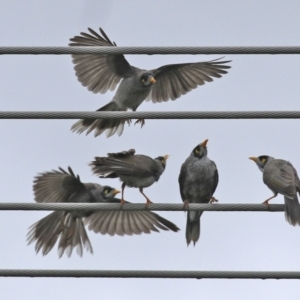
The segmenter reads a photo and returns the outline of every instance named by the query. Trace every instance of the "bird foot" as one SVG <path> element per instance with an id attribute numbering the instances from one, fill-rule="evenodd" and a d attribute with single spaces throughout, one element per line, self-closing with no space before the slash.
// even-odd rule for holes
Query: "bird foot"
<path id="1" fill-rule="evenodd" d="M 143 119 L 139 119 L 133 124 L 136 125 L 137 123 L 141 123 L 141 129 L 145 124 L 145 120 Z"/>
<path id="2" fill-rule="evenodd" d="M 189 200 L 184 200 L 183 209 L 184 210 L 186 210 L 189 206 Z"/>
<path id="3" fill-rule="evenodd" d="M 265 200 L 262 204 L 265 204 L 269 210 L 270 207 L 269 200 Z"/>
<path id="4" fill-rule="evenodd" d="M 125 204 L 125 200 L 123 199 L 121 199 L 120 203 L 121 207 Z"/>
<path id="5" fill-rule="evenodd" d="M 132 120 L 130 119 L 126 119 L 126 121 L 128 125 L 129 127 L 132 122 Z"/>
<path id="6" fill-rule="evenodd" d="M 148 208 L 149 205 L 153 203 L 150 199 L 147 199 L 146 202 L 146 206 L 145 204 L 146 208 Z"/>
<path id="7" fill-rule="evenodd" d="M 210 201 L 209 202 L 210 204 L 215 202 L 219 202 L 218 201 L 215 197 L 211 197 Z"/>

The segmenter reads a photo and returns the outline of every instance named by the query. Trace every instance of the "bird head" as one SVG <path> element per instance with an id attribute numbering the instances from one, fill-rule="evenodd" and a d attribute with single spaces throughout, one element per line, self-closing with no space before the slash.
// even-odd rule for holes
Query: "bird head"
<path id="1" fill-rule="evenodd" d="M 166 162 L 169 157 L 169 155 L 163 155 L 165 156 L 160 156 L 156 158 L 155 159 L 155 160 L 159 160 L 161 163 L 164 169 L 166 166 Z"/>
<path id="2" fill-rule="evenodd" d="M 113 188 L 109 186 L 103 186 L 102 196 L 104 200 L 109 200 L 114 198 L 116 194 L 120 193 L 120 191 Z"/>
<path id="3" fill-rule="evenodd" d="M 156 84 L 156 81 L 153 74 L 149 72 L 142 74 L 141 77 L 141 82 L 143 86 L 147 87 L 152 86 L 155 82 Z"/>
<path id="4" fill-rule="evenodd" d="M 208 141 L 208 139 L 207 139 L 201 143 L 194 148 L 192 154 L 196 157 L 201 158 L 205 156 L 207 156 L 207 149 L 206 145 Z"/>
<path id="5" fill-rule="evenodd" d="M 257 165 L 260 170 L 263 171 L 264 169 L 264 168 L 269 160 L 273 158 L 272 157 L 265 155 L 261 155 L 263 156 L 253 157 L 249 157 L 249 159 L 254 161 Z"/>

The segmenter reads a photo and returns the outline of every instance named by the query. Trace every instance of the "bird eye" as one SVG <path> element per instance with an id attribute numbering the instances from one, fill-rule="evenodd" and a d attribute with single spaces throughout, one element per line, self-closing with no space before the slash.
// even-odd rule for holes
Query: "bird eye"
<path id="1" fill-rule="evenodd" d="M 106 188 L 104 191 L 105 194 L 108 194 L 109 192 L 108 188 L 107 190 Z"/>
<path id="2" fill-rule="evenodd" d="M 262 158 L 261 161 L 263 163 L 265 163 L 266 159 L 264 158 Z"/>
<path id="3" fill-rule="evenodd" d="M 146 83 L 145 82 L 145 79 L 143 78 L 142 77 L 142 82 Z"/>
<path id="4" fill-rule="evenodd" d="M 195 151 L 196 154 L 199 154 L 200 153 L 200 149 L 198 148 L 196 148 Z"/>

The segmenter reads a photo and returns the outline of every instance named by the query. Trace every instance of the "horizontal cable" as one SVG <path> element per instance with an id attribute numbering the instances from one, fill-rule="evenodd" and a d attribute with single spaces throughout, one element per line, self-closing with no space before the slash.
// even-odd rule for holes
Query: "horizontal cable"
<path id="1" fill-rule="evenodd" d="M 158 278 L 197 279 L 300 279 L 300 272 L 274 271 L 173 271 L 165 270 L 167 271 L 151 270 L 146 271 L 134 270 L 32 270 L 4 269 L 0 271 L 0 277 L 74 277 L 97 278 Z"/>
<path id="2" fill-rule="evenodd" d="M 217 54 L 221 55 L 228 54 L 300 54 L 300 46 L 287 46 L 281 47 L 273 46 L 251 47 L 252 46 L 223 47 L 151 47 L 98 47 L 94 46 L 88 47 L 89 46 L 73 47 L 20 47 L 0 47 L 0 54 L 35 54 L 33 55 L 42 54 L 40 55 L 49 54 L 54 54 L 58 55 L 65 54 L 146 54 L 150 55 L 157 54 Z"/>
<path id="3" fill-rule="evenodd" d="M 139 211 L 143 210 L 160 211 L 199 211 L 197 210 L 206 211 L 259 211 L 264 212 L 268 211 L 275 212 L 279 212 L 284 211 L 284 204 L 272 204 L 268 206 L 261 204 L 189 204 L 189 208 L 183 209 L 183 204 L 155 203 L 150 204 L 146 207 L 145 203 L 128 203 L 123 205 L 112 203 L 64 203 L 0 203 L 0 210 L 33 210 L 37 211 L 68 210 L 76 210 L 81 209 L 86 210 L 113 211 L 125 210 L 128 211 Z"/>
<path id="4" fill-rule="evenodd" d="M 137 119 L 210 119 L 300 119 L 300 111 L 205 111 L 207 112 L 199 111 L 187 111 L 177 112 L 179 111 L 157 112 L 150 111 L 144 112 L 91 112 L 49 111 L 0 111 L 0 119 L 75 119 L 90 118 L 113 119 L 120 119 L 124 118 Z"/>

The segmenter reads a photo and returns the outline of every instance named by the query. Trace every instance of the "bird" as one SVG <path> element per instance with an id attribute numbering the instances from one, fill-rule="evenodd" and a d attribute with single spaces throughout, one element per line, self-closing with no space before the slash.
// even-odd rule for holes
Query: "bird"
<path id="1" fill-rule="evenodd" d="M 97 233 L 122 236 L 127 235 L 139 235 L 143 233 L 159 232 L 158 228 L 167 231 L 177 232 L 179 229 L 175 224 L 152 212 L 148 211 L 103 211 L 74 210 L 70 211 L 56 211 L 43 218 L 29 227 L 27 238 L 28 244 L 35 242 L 35 250 L 37 254 L 41 249 L 42 255 L 46 255 L 52 250 L 58 239 L 58 254 L 60 258 L 65 254 L 70 257 L 74 248 L 80 257 L 83 255 L 83 249 L 93 254 L 93 249 L 85 228 L 86 225 L 90 231 Z M 36 202 L 41 203 L 118 203 L 122 201 L 114 196 L 120 191 L 108 186 L 102 186 L 96 183 L 82 183 L 79 176 L 75 175 L 71 167 L 66 171 L 60 167 L 56 170 L 42 173 L 35 177 L 33 187 Z"/>
<path id="2" fill-rule="evenodd" d="M 181 168 L 178 180 L 179 184 L 180 194 L 185 208 L 190 203 L 202 203 L 217 202 L 213 195 L 217 187 L 219 179 L 218 171 L 215 163 L 207 157 L 207 147 L 206 147 L 208 140 L 206 140 L 196 146 L 182 165 Z M 204 211 L 189 211 L 187 215 L 186 232 L 186 237 L 187 247 L 193 241 L 194 247 L 200 236 L 200 218 L 203 212 Z"/>
<path id="3" fill-rule="evenodd" d="M 157 103 L 176 99 L 202 84 L 213 81 L 213 77 L 218 78 L 227 73 L 227 69 L 232 68 L 226 64 L 232 61 L 214 60 L 203 62 L 164 65 L 156 69 L 146 70 L 131 66 L 122 54 L 73 54 L 72 56 L 76 75 L 79 81 L 85 87 L 94 93 L 106 93 L 108 90 L 113 91 L 118 87 L 113 98 L 109 103 L 97 110 L 100 111 L 126 111 L 130 109 L 135 112 L 144 100 Z M 94 137 L 98 136 L 105 132 L 108 138 L 116 133 L 120 136 L 123 131 L 125 122 L 130 123 L 131 120 L 121 119 L 83 119 L 76 122 L 70 129 L 74 132 L 81 133 L 85 131 L 87 135 L 94 130 Z M 79 36 L 76 36 L 70 39 L 69 46 L 117 46 L 115 42 L 112 42 L 105 33 L 102 28 L 99 28 L 100 34 L 88 27 L 89 33 L 81 32 Z M 141 123 L 142 127 L 145 123 L 144 119 L 138 119 L 135 123 Z"/>
<path id="4" fill-rule="evenodd" d="M 300 225 L 300 208 L 297 193 L 300 193 L 300 183 L 298 175 L 296 170 L 291 163 L 285 160 L 281 159 L 276 159 L 273 157 L 266 155 L 262 155 L 257 157 L 249 157 L 249 159 L 254 161 L 257 165 L 259 169 L 263 174 L 263 181 L 268 188 L 273 192 L 273 196 L 270 197 L 263 202 L 263 204 L 269 205 L 269 201 L 274 198 L 277 197 L 278 193 L 284 195 L 285 209 L 285 216 L 286 220 L 289 224 L 293 226 Z"/>
<path id="5" fill-rule="evenodd" d="M 93 173 L 97 175 L 101 178 L 119 178 L 122 182 L 121 205 L 124 205 L 124 192 L 125 186 L 139 188 L 140 193 L 146 198 L 146 206 L 153 202 L 144 194 L 143 189 L 150 186 L 155 182 L 157 182 L 164 171 L 166 166 L 166 162 L 169 156 L 169 155 L 160 156 L 154 159 L 148 156 L 139 154 L 135 154 L 135 149 L 128 149 L 130 150 L 116 153 L 108 153 L 106 157 L 95 157 L 95 160 L 90 163 Z"/>

